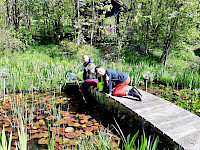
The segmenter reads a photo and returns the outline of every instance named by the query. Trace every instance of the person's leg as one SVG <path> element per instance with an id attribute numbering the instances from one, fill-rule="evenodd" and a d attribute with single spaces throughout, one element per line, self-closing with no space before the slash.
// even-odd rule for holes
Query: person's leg
<path id="1" fill-rule="evenodd" d="M 88 82 L 83 82 L 81 86 L 80 85 L 80 90 L 85 91 L 87 91 L 88 90 L 90 85 L 89 84 Z"/>
<path id="2" fill-rule="evenodd" d="M 142 96 L 140 92 L 138 91 L 136 87 L 133 87 L 130 91 L 129 89 L 128 95 L 135 97 L 137 97 L 140 102 L 142 100 L 141 96 Z"/>
<path id="3" fill-rule="evenodd" d="M 121 83 L 117 84 L 117 85 L 112 94 L 115 96 L 126 96 L 128 92 L 128 90 L 123 88 L 126 87 L 130 82 L 130 77 L 127 77 L 129 78 L 125 81 Z"/>
<path id="4" fill-rule="evenodd" d="M 98 80 L 96 79 L 86 79 L 88 80 L 84 80 L 89 83 L 90 86 L 96 87 L 97 85 Z"/>

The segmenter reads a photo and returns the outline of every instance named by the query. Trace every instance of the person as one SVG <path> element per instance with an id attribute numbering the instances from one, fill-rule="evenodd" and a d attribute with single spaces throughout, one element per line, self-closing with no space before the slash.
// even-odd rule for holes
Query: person
<path id="1" fill-rule="evenodd" d="M 70 79 L 76 81 L 76 83 L 83 83 L 84 82 L 83 77 L 83 72 L 79 72 L 77 75 L 73 73 L 70 73 Z"/>
<path id="2" fill-rule="evenodd" d="M 88 55 L 84 54 L 83 57 L 83 62 L 84 60 L 83 66 L 84 70 L 83 73 L 83 77 L 84 81 L 80 87 L 80 90 L 86 91 L 90 88 L 89 87 L 93 86 L 91 87 L 96 87 L 97 85 L 97 80 L 95 74 L 95 66 L 94 62 L 91 58 L 90 59 Z"/>
<path id="3" fill-rule="evenodd" d="M 83 74 L 83 78 L 84 80 L 89 79 L 96 79 L 95 75 L 90 71 L 94 68 L 95 70 L 95 65 L 93 60 L 91 58 L 90 59 L 88 55 L 84 54 L 83 57 L 83 62 L 84 60 L 83 67 L 84 69 Z M 89 68 L 91 69 L 88 69 Z"/>
<path id="4" fill-rule="evenodd" d="M 135 87 L 134 87 L 130 90 L 125 89 L 126 86 L 130 83 L 130 79 L 129 75 L 126 74 L 122 72 L 109 69 L 105 70 L 102 66 L 98 65 L 99 66 L 96 66 L 95 70 L 97 74 L 98 75 L 103 77 L 104 81 L 104 87 L 103 91 L 105 92 L 107 97 L 111 96 L 111 93 L 114 96 L 125 96 L 129 95 L 130 96 L 137 97 L 140 102 L 141 100 L 141 98 L 139 94 L 135 91 Z M 113 82 L 116 86 L 113 92 L 112 90 L 112 86 Z"/>
<path id="5" fill-rule="evenodd" d="M 96 79 L 95 70 L 95 65 L 91 63 L 92 64 L 90 64 L 85 68 L 89 73 L 88 79 L 85 80 L 82 84 L 80 88 L 80 90 L 86 91 L 90 88 L 88 87 L 96 87 L 97 85 L 98 80 Z"/>

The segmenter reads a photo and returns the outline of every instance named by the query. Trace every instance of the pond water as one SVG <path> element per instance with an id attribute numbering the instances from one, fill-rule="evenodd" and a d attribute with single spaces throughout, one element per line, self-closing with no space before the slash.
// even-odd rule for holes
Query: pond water
<path id="1" fill-rule="evenodd" d="M 107 135 L 109 135 L 112 145 L 118 147 L 119 145 L 120 138 L 115 135 L 109 130 L 107 130 L 104 126 L 100 124 L 97 113 L 92 116 L 90 115 L 90 111 L 88 111 L 88 104 L 86 108 L 86 106 L 79 103 L 79 100 L 70 98 L 62 92 L 57 90 L 53 91 L 42 93 L 35 92 L 11 94 L 7 97 L 4 103 L 2 98 L 1 101 L 0 129 L 1 132 L 4 125 L 6 133 L 8 139 L 12 130 L 12 149 L 16 149 L 17 145 L 19 146 L 18 126 L 21 130 L 20 121 L 22 118 L 24 126 L 27 131 L 27 141 L 28 149 L 33 150 L 39 150 L 48 149 L 48 137 L 52 137 L 53 133 L 55 133 L 55 145 L 56 149 L 61 149 L 65 148 L 72 149 L 76 149 L 74 146 L 82 140 L 84 139 L 88 139 L 92 136 L 98 135 L 100 130 L 104 132 L 105 130 Z"/>

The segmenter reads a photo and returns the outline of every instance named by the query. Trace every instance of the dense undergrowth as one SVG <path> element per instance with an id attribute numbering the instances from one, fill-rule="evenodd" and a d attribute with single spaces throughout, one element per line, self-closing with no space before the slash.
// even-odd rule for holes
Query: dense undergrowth
<path id="1" fill-rule="evenodd" d="M 69 78 L 68 74 L 71 72 L 76 73 L 82 71 L 82 55 L 86 53 L 98 64 L 103 65 L 106 69 L 108 68 L 125 72 L 129 74 L 131 78 L 131 85 L 138 85 L 143 82 L 143 74 L 150 70 L 149 79 L 152 83 L 154 81 L 158 82 L 159 81 L 166 85 L 170 85 L 173 87 L 196 89 L 200 88 L 200 80 L 199 67 L 193 65 L 189 66 L 187 59 L 183 59 L 179 55 L 181 54 L 173 54 L 169 60 L 168 68 L 164 68 L 163 65 L 158 62 L 156 55 L 150 57 L 146 55 L 141 54 L 136 51 L 131 51 L 128 49 L 125 50 L 118 60 L 111 58 L 111 61 L 104 61 L 102 55 L 101 50 L 91 46 L 87 45 L 76 46 L 73 42 L 68 42 L 64 41 L 59 45 L 55 45 L 51 44 L 47 45 L 39 45 L 36 43 L 28 48 L 28 50 L 24 52 L 14 52 L 11 57 L 8 53 L 4 53 L 1 57 L 0 66 L 5 66 L 8 70 L 6 81 L 6 88 L 10 90 L 7 91 L 11 91 L 32 90 L 30 89 L 39 90 L 44 90 L 50 88 L 61 88 Z M 189 62 L 195 61 L 195 57 L 190 50 L 187 55 L 186 51 L 184 57 L 188 56 L 191 61 Z M 3 85 L 0 85 L 1 90 Z"/>

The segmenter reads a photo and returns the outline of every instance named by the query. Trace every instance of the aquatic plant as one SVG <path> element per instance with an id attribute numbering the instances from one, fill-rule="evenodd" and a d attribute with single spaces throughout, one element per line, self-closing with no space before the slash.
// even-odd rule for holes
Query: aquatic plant
<path id="1" fill-rule="evenodd" d="M 7 142 L 5 131 L 5 127 L 3 125 L 3 129 L 1 134 L 0 135 L 0 149 L 3 150 L 9 150 L 11 147 L 12 135 L 12 131 L 10 134 L 9 142 Z"/>
<path id="2" fill-rule="evenodd" d="M 25 128 L 24 127 L 21 115 L 20 114 L 19 112 L 18 116 L 19 114 L 18 118 L 19 122 L 18 131 L 19 141 L 19 145 L 17 147 L 21 150 L 26 150 L 27 148 L 27 132 Z"/>
<path id="3" fill-rule="evenodd" d="M 126 139 L 121 129 L 115 119 L 115 122 L 117 126 L 118 127 L 114 127 L 115 129 L 121 137 L 123 143 L 122 148 L 124 148 L 126 150 L 130 150 L 134 148 L 136 150 L 156 150 L 158 145 L 159 137 L 155 137 L 157 138 L 154 140 L 150 139 L 152 138 L 150 136 L 149 139 L 146 138 L 144 130 L 143 129 L 143 134 L 140 141 L 138 141 L 140 144 L 137 143 L 138 144 L 136 147 L 136 140 L 138 135 L 139 131 L 136 133 L 135 134 L 131 139 L 130 137 L 132 136 L 129 134 Z"/>

